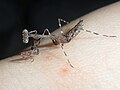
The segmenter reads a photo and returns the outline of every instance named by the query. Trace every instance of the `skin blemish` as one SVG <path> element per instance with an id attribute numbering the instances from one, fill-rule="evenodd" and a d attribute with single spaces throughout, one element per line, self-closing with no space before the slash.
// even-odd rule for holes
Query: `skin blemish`
<path id="1" fill-rule="evenodd" d="M 70 67 L 68 66 L 64 66 L 66 67 L 61 68 L 58 73 L 59 76 L 61 77 L 65 77 L 69 75 L 71 70 L 70 71 Z"/>

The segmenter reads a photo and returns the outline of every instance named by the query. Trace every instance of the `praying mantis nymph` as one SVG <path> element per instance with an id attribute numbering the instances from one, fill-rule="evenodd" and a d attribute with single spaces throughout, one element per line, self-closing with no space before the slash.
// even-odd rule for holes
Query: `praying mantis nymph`
<path id="1" fill-rule="evenodd" d="M 65 51 L 63 47 L 64 43 L 68 43 L 76 36 L 82 31 L 83 31 L 96 35 L 100 35 L 106 37 L 117 37 L 115 36 L 103 35 L 98 33 L 87 30 L 84 29 L 82 23 L 83 25 L 83 20 L 79 20 L 77 24 L 71 28 L 68 32 L 64 33 L 64 30 L 63 32 L 61 25 L 62 27 L 61 22 L 68 23 L 66 24 L 70 23 L 64 20 L 59 18 L 58 21 L 60 29 L 61 33 L 60 31 L 61 35 L 59 36 L 60 35 L 51 34 L 48 29 L 45 29 L 43 33 L 44 34 L 39 34 L 38 35 L 37 30 L 35 30 L 28 32 L 27 28 L 26 30 L 25 28 L 22 33 L 23 38 L 21 39 L 23 39 L 23 43 L 27 43 L 29 42 L 29 38 L 33 38 L 33 45 L 31 47 L 32 52 L 28 52 L 31 54 L 29 54 L 30 56 L 34 54 L 39 54 L 39 48 L 38 48 L 42 39 L 47 38 L 51 39 L 52 43 L 55 45 L 60 45 L 63 51 L 65 56 L 67 57 L 67 53 Z M 73 68 L 73 66 L 70 62 L 68 58 L 67 60 L 68 62 L 71 67 Z M 45 35 L 46 31 L 48 34 L 49 35 Z"/>

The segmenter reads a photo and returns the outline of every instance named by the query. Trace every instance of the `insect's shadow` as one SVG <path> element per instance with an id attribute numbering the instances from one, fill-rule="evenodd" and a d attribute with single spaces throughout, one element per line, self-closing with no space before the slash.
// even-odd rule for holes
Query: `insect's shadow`
<path id="1" fill-rule="evenodd" d="M 29 56 L 27 57 L 22 58 L 24 57 L 22 57 L 15 59 L 10 60 L 9 62 L 16 63 L 25 63 L 26 61 L 33 62 L 34 61 L 33 57 Z"/>

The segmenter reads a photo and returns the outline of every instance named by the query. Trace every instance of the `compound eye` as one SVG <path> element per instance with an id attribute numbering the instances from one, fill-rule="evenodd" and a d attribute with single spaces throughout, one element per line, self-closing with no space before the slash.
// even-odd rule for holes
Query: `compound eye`
<path id="1" fill-rule="evenodd" d="M 28 33 L 28 30 L 26 29 L 24 29 L 22 33 Z"/>
<path id="2" fill-rule="evenodd" d="M 29 37 L 28 33 L 29 33 L 27 29 L 24 29 L 22 33 L 23 39 L 23 43 L 28 43 L 29 41 Z"/>

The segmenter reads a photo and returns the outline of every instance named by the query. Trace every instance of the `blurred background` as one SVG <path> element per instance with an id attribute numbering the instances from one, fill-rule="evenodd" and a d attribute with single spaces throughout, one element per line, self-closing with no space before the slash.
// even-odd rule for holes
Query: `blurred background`
<path id="1" fill-rule="evenodd" d="M 118 1 L 120 0 L 0 0 L 0 60 L 7 57 L 12 56 L 19 53 L 25 48 L 29 46 L 31 44 L 23 44 L 22 42 L 22 38 L 21 34 L 22 30 L 26 28 L 27 29 L 30 31 L 31 30 L 37 29 L 39 33 L 43 34 L 42 33 L 45 28 L 48 28 L 51 32 L 58 28 L 58 23 L 57 19 L 60 18 L 67 20 L 65 21 L 70 21 L 75 19 L 88 13 L 102 7 L 113 3 Z"/>

